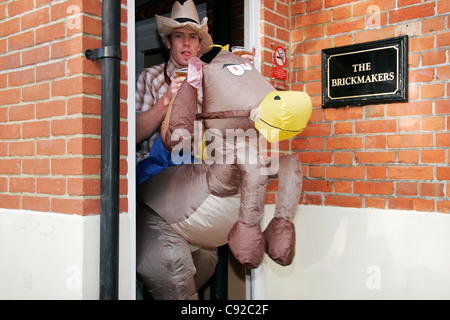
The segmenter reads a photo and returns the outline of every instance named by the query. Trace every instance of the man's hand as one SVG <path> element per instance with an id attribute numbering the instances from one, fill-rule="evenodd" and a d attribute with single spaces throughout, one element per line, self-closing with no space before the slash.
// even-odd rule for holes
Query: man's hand
<path id="1" fill-rule="evenodd" d="M 170 86 L 168 90 L 164 95 L 163 97 L 165 106 L 168 106 L 174 95 L 175 95 L 186 78 L 187 77 L 178 77 L 174 79 L 173 79 Z"/>
<path id="2" fill-rule="evenodd" d="M 241 57 L 250 61 L 251 64 L 254 65 L 254 58 L 255 54 L 256 50 L 255 52 L 255 47 L 253 47 L 252 50 L 252 54 L 250 55 L 242 55 Z"/>

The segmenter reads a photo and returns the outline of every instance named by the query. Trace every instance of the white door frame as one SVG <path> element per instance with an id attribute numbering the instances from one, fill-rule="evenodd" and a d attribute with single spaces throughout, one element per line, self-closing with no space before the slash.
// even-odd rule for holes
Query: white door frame
<path id="1" fill-rule="evenodd" d="M 136 180 L 135 171 L 136 163 L 135 154 L 136 150 L 134 142 L 136 138 L 135 129 L 136 129 L 135 112 L 135 96 L 136 62 L 136 47 L 135 0 L 128 0 L 127 21 L 128 21 L 127 30 L 127 44 L 128 56 L 127 67 L 128 91 L 127 100 L 128 110 L 127 114 L 128 124 L 128 155 L 127 160 L 128 168 L 127 172 L 128 190 L 127 198 L 128 200 L 128 213 L 130 221 L 130 280 L 130 299 L 136 300 L 136 284 L 134 280 L 136 277 L 136 211 Z M 244 7 L 245 5 L 244 18 L 245 23 L 244 34 L 244 42 L 246 47 L 250 48 L 255 47 L 256 51 L 254 62 L 256 68 L 260 71 L 261 63 L 260 26 L 260 13 L 261 5 L 260 0 L 245 0 Z M 257 299 L 260 291 L 259 271 L 257 269 L 252 271 L 251 279 L 247 279 L 247 299 Z"/>
<path id="2" fill-rule="evenodd" d="M 260 27 L 261 17 L 260 19 L 261 4 L 261 0 L 245 0 L 244 6 L 244 46 L 248 48 L 255 47 L 254 65 L 257 70 L 261 71 L 261 54 Z M 263 282 L 261 279 L 262 272 L 261 267 L 251 270 L 246 276 L 246 300 L 257 300 L 261 298 L 261 295 L 264 289 L 262 288 Z"/>
<path id="3" fill-rule="evenodd" d="M 261 65 L 261 52 L 260 29 L 260 25 L 261 17 L 260 19 L 261 1 L 259 0 L 244 0 L 244 46 L 248 48 L 256 47 L 255 48 L 254 66 L 260 71 Z"/>
<path id="4" fill-rule="evenodd" d="M 127 77 L 128 81 L 127 104 L 128 108 L 127 113 L 128 128 L 127 141 L 128 151 L 127 161 L 128 167 L 127 171 L 128 191 L 127 197 L 128 201 L 128 208 L 130 233 L 130 251 L 129 255 L 130 259 L 130 300 L 136 300 L 136 211 L 136 177 L 135 173 L 136 163 L 136 149 L 135 145 L 136 137 L 135 128 L 136 130 L 135 111 L 135 85 L 136 73 L 135 68 L 136 64 L 135 57 L 136 50 L 135 39 L 135 0 L 128 0 L 127 21 L 128 21 L 127 28 Z"/>

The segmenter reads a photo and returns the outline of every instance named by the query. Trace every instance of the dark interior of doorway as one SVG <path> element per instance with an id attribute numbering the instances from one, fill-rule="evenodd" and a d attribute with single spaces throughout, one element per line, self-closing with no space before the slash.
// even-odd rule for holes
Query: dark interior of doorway
<path id="1" fill-rule="evenodd" d="M 222 46 L 228 44 L 231 46 L 244 46 L 244 0 L 193 0 L 196 5 L 207 3 L 207 7 L 208 27 L 214 43 Z M 227 245 L 219 248 L 219 261 L 215 273 L 208 284 L 199 293 L 199 298 L 207 300 L 225 300 L 232 299 L 234 300 L 245 299 L 245 270 L 229 253 Z M 160 15 L 170 13 L 173 4 L 176 0 L 135 0 L 136 8 L 135 16 L 136 22 L 154 17 L 155 14 Z M 165 48 L 161 45 L 159 49 L 152 50 L 145 53 L 145 63 L 144 67 L 149 67 L 156 64 L 162 63 L 168 58 L 168 54 Z M 137 284 L 137 299 L 150 300 L 152 299 L 141 283 Z M 221 50 L 218 48 L 214 48 L 209 52 L 200 58 L 205 62 L 210 62 L 217 54 Z M 231 282 L 235 288 L 229 288 Z M 182 3 L 186 0 L 177 0 Z"/>

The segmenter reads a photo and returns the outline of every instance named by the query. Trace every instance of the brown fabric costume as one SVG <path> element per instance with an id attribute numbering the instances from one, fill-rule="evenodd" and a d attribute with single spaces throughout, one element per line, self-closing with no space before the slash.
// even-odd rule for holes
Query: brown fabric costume
<path id="1" fill-rule="evenodd" d="M 264 252 L 281 265 L 291 264 L 295 251 L 295 230 L 292 221 L 298 205 L 302 187 L 302 176 L 301 165 L 296 155 L 279 157 L 277 165 L 262 158 L 257 145 L 259 140 L 252 137 L 256 123 L 248 115 L 258 108 L 265 97 L 276 90 L 245 60 L 223 50 L 210 64 L 204 64 L 201 71 L 203 76 L 203 111 L 197 117 L 203 119 L 204 128 L 209 135 L 208 158 L 198 163 L 181 165 L 168 168 L 140 185 L 138 189 L 138 249 L 137 253 L 138 275 L 157 299 L 195 299 L 198 287 L 213 273 L 217 258 L 215 247 L 228 243 L 231 251 L 238 261 L 249 268 L 255 268 L 261 263 Z M 194 122 L 196 114 L 195 90 L 187 78 L 172 101 L 161 131 L 163 143 L 169 151 L 174 150 L 182 143 L 193 146 Z M 259 223 L 264 210 L 266 187 L 275 178 L 279 178 L 279 188 L 274 218 L 263 233 Z M 308 96 L 306 105 L 291 108 L 305 108 L 304 125 L 308 122 L 311 111 L 311 104 Z M 278 92 L 273 99 L 275 104 L 283 103 L 285 99 L 284 92 Z M 165 222 L 164 232 L 154 233 L 155 225 Z M 181 129 L 190 134 L 181 137 L 176 134 L 176 129 Z M 201 265 L 195 256 L 201 256 Z M 232 139 L 227 139 L 232 131 Z M 282 115 L 289 119 L 290 115 Z"/>

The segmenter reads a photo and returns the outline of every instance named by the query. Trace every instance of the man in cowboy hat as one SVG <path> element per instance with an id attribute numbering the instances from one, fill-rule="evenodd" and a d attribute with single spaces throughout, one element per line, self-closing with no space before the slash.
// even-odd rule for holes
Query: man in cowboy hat
<path id="1" fill-rule="evenodd" d="M 211 50 L 211 46 L 213 43 L 211 36 L 208 34 L 207 17 L 200 23 L 197 11 L 192 0 L 188 0 L 182 6 L 178 1 L 173 4 L 171 18 L 156 16 L 157 27 L 164 44 L 169 51 L 170 55 L 169 59 L 164 65 L 160 65 L 145 69 L 139 74 L 137 82 L 136 108 L 137 112 L 136 123 L 137 128 L 136 139 L 138 143 L 155 136 L 165 116 L 169 102 L 180 86 L 185 79 L 184 77 L 176 78 L 175 71 L 180 68 L 187 67 L 189 59 L 196 56 L 200 57 Z M 149 141 L 150 147 L 154 141 Z M 148 145 L 143 148 L 148 149 Z M 149 151 L 144 149 L 144 153 Z"/>
<path id="2" fill-rule="evenodd" d="M 164 152 L 159 132 L 172 98 L 179 88 L 186 77 L 176 77 L 175 71 L 180 68 L 187 67 L 189 60 L 193 57 L 199 57 L 211 50 L 212 40 L 208 32 L 207 17 L 200 22 L 196 8 L 192 0 L 186 0 L 183 5 L 175 1 L 170 18 L 160 16 L 156 16 L 157 27 L 164 44 L 170 53 L 170 59 L 165 63 L 142 70 L 138 76 L 136 88 L 136 120 L 137 164 L 136 175 L 139 194 L 139 184 L 149 179 L 164 168 L 153 163 L 149 154 Z M 154 299 L 198 299 L 197 291 L 213 274 L 217 261 L 217 250 L 194 247 L 172 230 L 168 223 L 155 212 L 150 212 L 141 208 L 137 198 L 137 248 L 136 252 L 138 277 L 145 285 Z M 202 98 L 202 90 L 198 90 L 198 105 L 201 106 Z M 252 62 L 253 56 L 248 57 Z"/>

